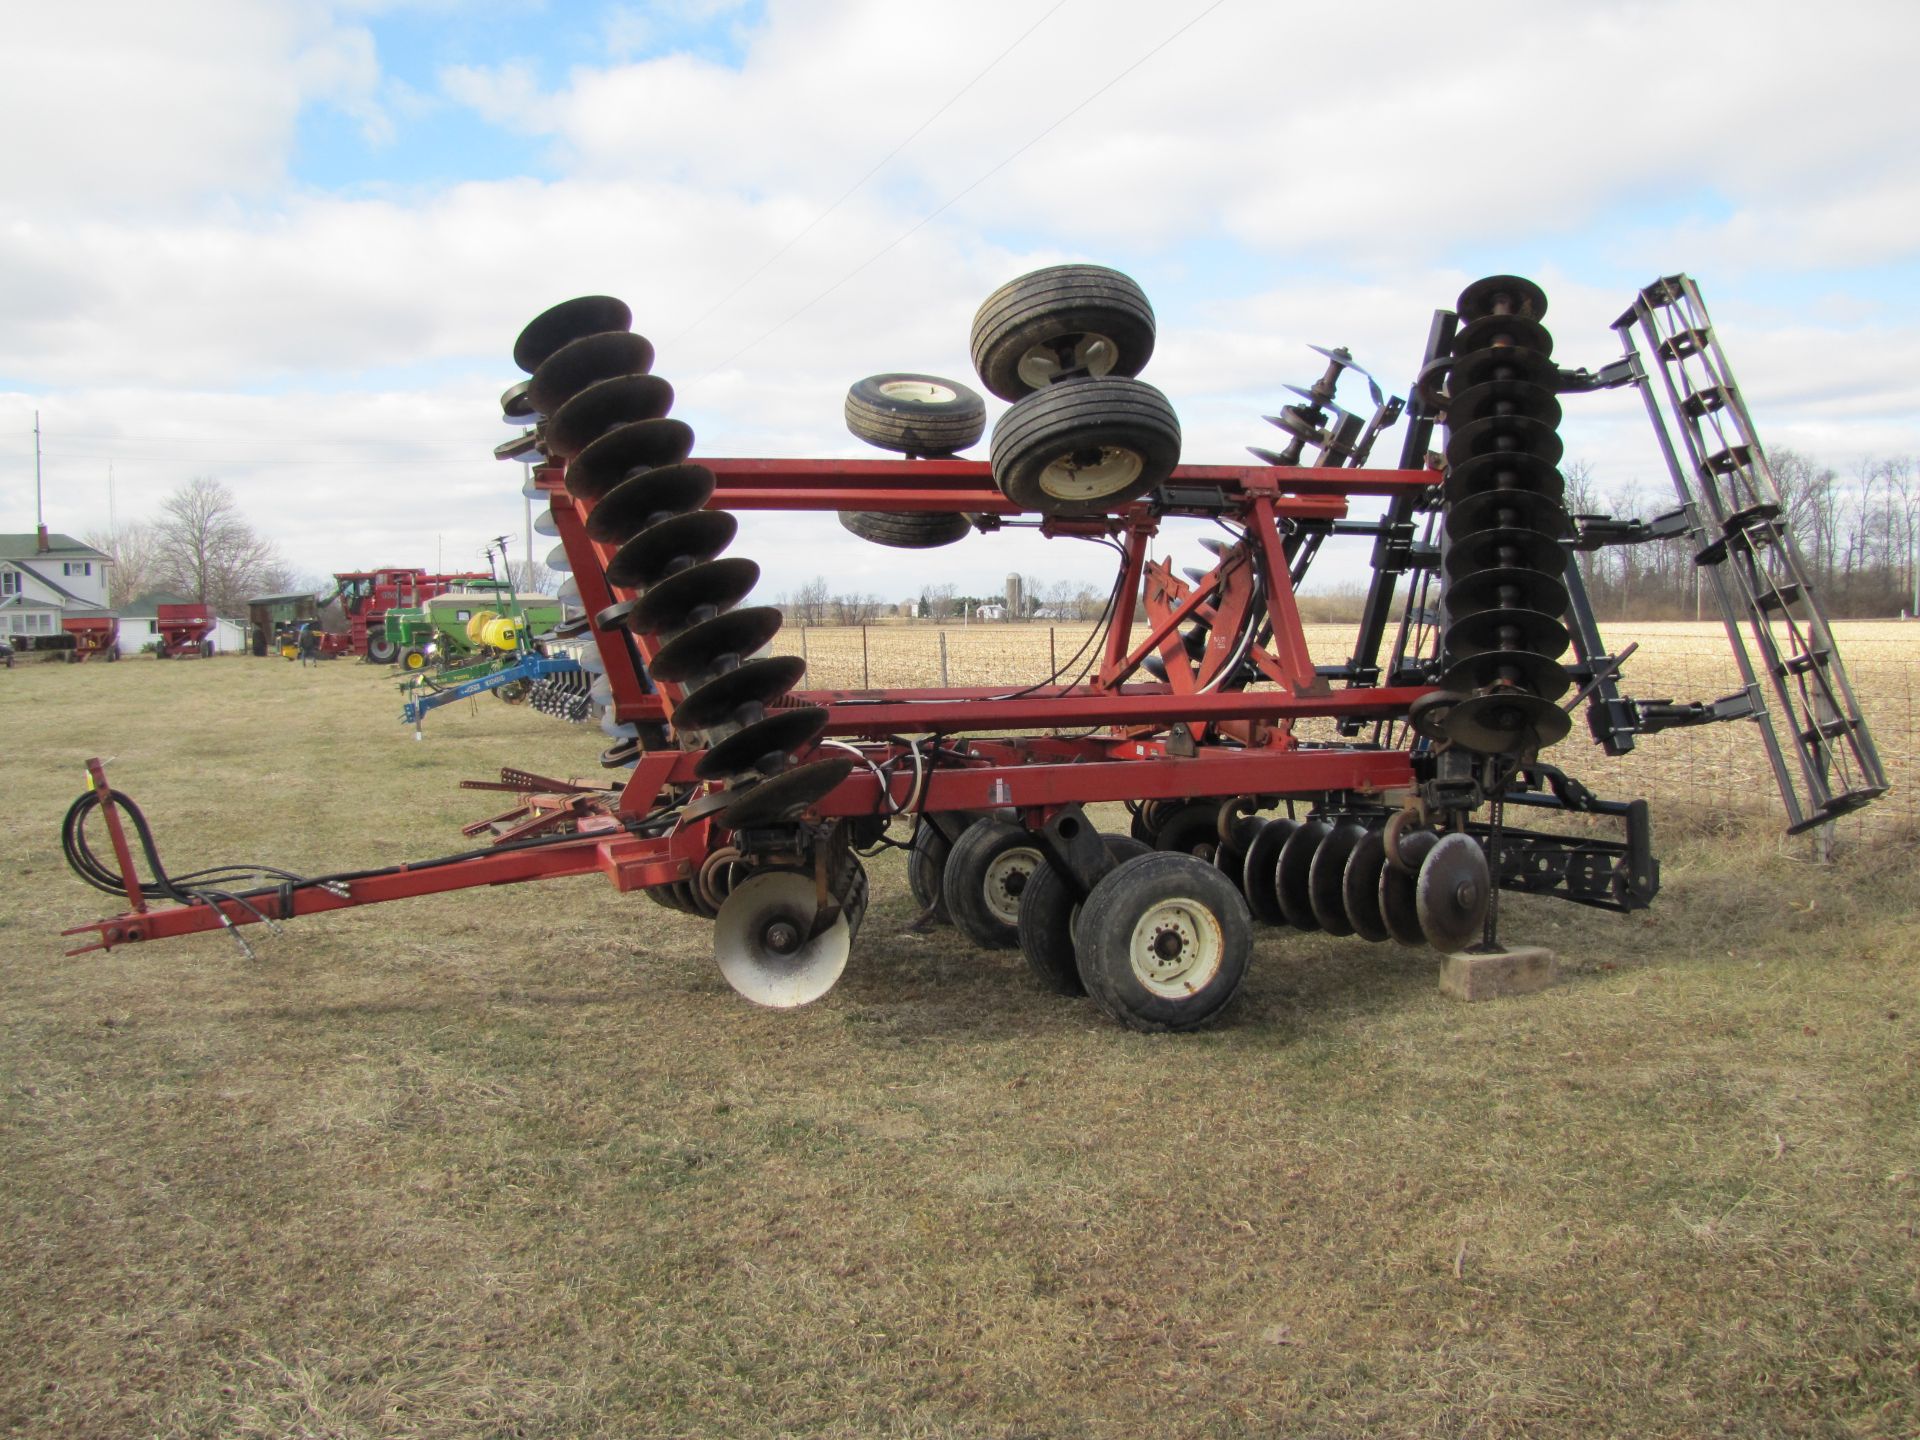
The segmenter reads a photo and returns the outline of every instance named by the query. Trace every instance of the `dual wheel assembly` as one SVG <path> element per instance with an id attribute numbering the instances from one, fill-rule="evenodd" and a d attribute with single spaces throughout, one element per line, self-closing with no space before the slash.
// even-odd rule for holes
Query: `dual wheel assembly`
<path id="1" fill-rule="evenodd" d="M 993 426 L 990 467 L 999 490 L 1023 510 L 1061 516 L 1108 515 L 1168 481 L 1181 455 L 1181 432 L 1176 414 L 1163 393 L 1136 378 L 1152 355 L 1156 335 L 1153 310 L 1132 278 L 1099 265 L 1071 264 L 1036 271 L 1008 283 L 987 298 L 973 320 L 970 348 L 976 373 L 988 392 L 1012 404 Z M 844 413 L 851 434 L 880 448 L 916 457 L 948 457 L 977 442 L 986 431 L 986 407 L 981 395 L 957 381 L 934 375 L 899 372 L 870 376 L 849 389 Z M 959 541 L 972 527 L 967 515 L 950 513 L 841 512 L 842 525 L 860 537 L 897 548 L 929 548 Z"/>

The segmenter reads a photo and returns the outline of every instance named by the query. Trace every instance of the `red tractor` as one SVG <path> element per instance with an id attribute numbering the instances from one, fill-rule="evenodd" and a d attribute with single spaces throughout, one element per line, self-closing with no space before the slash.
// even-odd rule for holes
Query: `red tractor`
<path id="1" fill-rule="evenodd" d="M 343 632 L 331 631 L 322 635 L 322 654 L 354 653 L 363 656 L 369 663 L 390 664 L 397 658 L 398 645 L 385 635 L 385 612 L 396 607 L 416 607 L 445 592 L 473 581 L 487 581 L 494 577 L 482 572 L 432 574 L 413 567 L 384 567 L 368 572 L 336 572 L 337 589 L 320 604 L 322 610 L 338 600 L 348 629 Z"/>

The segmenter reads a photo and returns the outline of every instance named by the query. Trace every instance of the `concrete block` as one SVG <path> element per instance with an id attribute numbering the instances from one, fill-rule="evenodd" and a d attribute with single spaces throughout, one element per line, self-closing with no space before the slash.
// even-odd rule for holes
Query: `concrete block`
<path id="1" fill-rule="evenodd" d="M 1441 968 L 1439 982 L 1441 991 L 1452 998 L 1469 1002 L 1536 992 L 1558 982 L 1558 967 L 1556 953 L 1545 948 L 1524 946 L 1493 953 L 1457 952 L 1446 957 Z"/>

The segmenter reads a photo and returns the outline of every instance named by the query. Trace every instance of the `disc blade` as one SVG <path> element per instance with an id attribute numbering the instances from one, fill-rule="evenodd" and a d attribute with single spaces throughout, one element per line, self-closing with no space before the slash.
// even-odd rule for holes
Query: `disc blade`
<path id="1" fill-rule="evenodd" d="M 1267 821 L 1248 844 L 1242 870 L 1241 887 L 1254 918 L 1264 924 L 1277 925 L 1287 923 L 1277 896 L 1277 866 L 1285 843 L 1297 827 L 1297 822 L 1289 818 L 1275 818 Z"/>
<path id="2" fill-rule="evenodd" d="M 685 569 L 647 590 L 635 603 L 626 620 L 629 627 L 638 632 L 670 636 L 692 624 L 733 608 L 753 589 L 761 570 L 755 562 L 741 557 L 727 557 Z"/>
<path id="3" fill-rule="evenodd" d="M 824 707 L 798 706 L 770 712 L 765 718 L 745 727 L 710 749 L 695 765 L 695 774 L 703 779 L 728 779 L 757 770 L 774 774 L 788 765 L 794 752 L 816 741 L 828 725 L 829 715 Z"/>
<path id="4" fill-rule="evenodd" d="M 1488 651 L 1456 660 L 1443 671 L 1441 683 L 1445 690 L 1469 694 L 1480 691 L 1497 689 L 1529 699 L 1552 701 L 1565 694 L 1572 682 L 1564 667 L 1552 660 L 1521 649 Z M 1469 700 L 1456 706 L 1442 726 L 1456 743 L 1467 743 L 1452 727 Z M 1506 729 L 1496 710 L 1483 708 L 1482 723 Z M 1508 747 L 1500 746 L 1490 753 L 1505 753 Z M 1522 722 L 1515 718 L 1512 728 L 1520 728 Z"/>
<path id="5" fill-rule="evenodd" d="M 1450 659 L 1456 660 L 1495 650 L 1522 650 L 1556 660 L 1570 648 L 1571 638 L 1567 629 L 1556 617 L 1534 610 L 1504 607 L 1481 610 L 1454 623 L 1444 633 L 1444 653 Z"/>
<path id="6" fill-rule="evenodd" d="M 1489 454 L 1524 454 L 1557 466 L 1565 447 L 1556 430 L 1540 422 L 1516 416 L 1490 416 L 1450 430 L 1445 452 L 1449 465 L 1459 465 L 1470 459 Z"/>
<path id="7" fill-rule="evenodd" d="M 1519 316 L 1487 315 L 1461 326 L 1454 339 L 1453 351 L 1456 356 L 1463 356 L 1471 352 L 1496 349 L 1523 349 L 1550 358 L 1553 348 L 1553 337 L 1538 321 Z"/>
<path id="8" fill-rule="evenodd" d="M 1456 312 L 1464 325 L 1496 314 L 1511 314 L 1537 321 L 1542 320 L 1547 312 L 1547 299 L 1540 287 L 1530 280 L 1510 275 L 1494 275 L 1472 282 L 1463 289 L 1456 303 Z"/>
<path id="9" fill-rule="evenodd" d="M 1564 739 L 1571 729 L 1571 718 L 1548 698 L 1505 689 L 1492 693 L 1474 697 L 1454 707 L 1443 723 L 1449 739 L 1455 744 L 1480 754 L 1515 754 L 1545 749 Z"/>
<path id="10" fill-rule="evenodd" d="M 557 458 L 570 459 L 608 431 L 622 424 L 662 418 L 668 414 L 674 399 L 673 385 L 658 375 L 618 375 L 587 386 L 565 402 L 549 420 L 547 427 L 547 450 Z"/>
<path id="11" fill-rule="evenodd" d="M 796 656 L 781 656 L 749 661 L 711 679 L 684 697 L 672 711 L 671 718 L 677 730 L 705 730 L 724 723 L 749 723 L 760 718 L 759 712 L 793 688 L 805 672 L 806 661 Z M 755 712 L 740 718 L 735 714 L 744 707 L 760 707 Z"/>
<path id="12" fill-rule="evenodd" d="M 818 911 L 815 885 L 810 875 L 782 870 L 757 873 L 734 885 L 717 913 L 714 929 L 715 956 L 724 979 L 745 999 L 770 1008 L 793 1008 L 825 996 L 843 973 L 851 948 L 851 931 L 844 912 L 817 935 L 811 934 Z"/>
<path id="13" fill-rule="evenodd" d="M 1521 490 L 1493 490 L 1465 496 L 1447 508 L 1446 525 L 1448 537 L 1455 541 L 1483 530 L 1499 528 L 1525 528 L 1560 540 L 1572 534 L 1571 523 L 1563 505 L 1552 497 Z"/>
<path id="14" fill-rule="evenodd" d="M 573 396 L 594 383 L 619 376 L 644 374 L 650 369 L 655 349 L 645 337 L 622 329 L 587 335 L 567 343 L 544 360 L 534 372 L 528 395 L 541 414 L 552 415 Z"/>
<path id="15" fill-rule="evenodd" d="M 1480 571 L 1498 568 L 1526 568 L 1557 578 L 1565 574 L 1569 552 L 1552 536 L 1520 527 L 1505 527 L 1480 531 L 1452 542 L 1447 549 L 1444 569 L 1449 580 L 1459 580 Z"/>
<path id="16" fill-rule="evenodd" d="M 555 598 L 561 601 L 563 605 L 580 605 L 580 594 L 577 584 L 570 574 L 558 587 Z"/>
<path id="17" fill-rule="evenodd" d="M 617 298 L 601 295 L 591 295 L 570 300 L 552 307 L 538 315 L 523 328 L 513 347 L 513 358 L 518 367 L 531 375 L 550 356 L 565 345 L 585 336 L 606 331 L 624 331 L 630 327 L 632 316 L 629 307 Z"/>
<path id="18" fill-rule="evenodd" d="M 735 609 L 687 628 L 659 648 L 649 669 L 655 678 L 672 683 L 683 683 L 751 657 L 775 637 L 784 621 L 781 610 L 771 606 L 754 606 Z"/>
<path id="19" fill-rule="evenodd" d="M 719 815 L 719 823 L 732 830 L 796 822 L 810 808 L 847 778 L 856 763 L 852 757 L 844 756 L 809 762 L 734 792 L 737 796 Z"/>
<path id="20" fill-rule="evenodd" d="M 1369 828 L 1350 854 L 1342 878 L 1342 903 L 1348 921 L 1354 933 L 1373 944 L 1388 940 L 1389 934 L 1380 906 L 1380 873 L 1387 865 L 1383 834 L 1379 827 Z"/>
<path id="21" fill-rule="evenodd" d="M 1478 385 L 1500 380 L 1515 380 L 1556 390 L 1558 382 L 1558 369 L 1548 355 L 1535 350 L 1511 347 L 1456 352 L 1449 370 L 1448 396 L 1458 395 Z"/>
<path id="22" fill-rule="evenodd" d="M 1491 889 L 1486 858 L 1478 842 L 1468 835 L 1455 833 L 1442 837 L 1423 861 L 1416 882 L 1416 903 L 1421 931 L 1430 945 L 1446 953 L 1457 951 L 1481 939 Z"/>
<path id="23" fill-rule="evenodd" d="M 1320 928 L 1311 903 L 1310 875 L 1314 854 L 1333 829 L 1328 822 L 1316 817 L 1309 817 L 1288 836 L 1281 850 L 1276 869 L 1276 890 L 1279 907 L 1287 924 L 1304 931 L 1313 931 Z"/>
<path id="24" fill-rule="evenodd" d="M 711 497 L 718 481 L 711 470 L 695 464 L 673 464 L 656 468 L 642 468 L 610 489 L 595 502 L 584 525 L 590 538 L 622 546 L 653 524 L 672 516 L 701 509 Z"/>
<path id="25" fill-rule="evenodd" d="M 547 555 L 544 562 L 547 569 L 557 572 L 570 572 L 572 568 L 564 544 L 554 546 Z"/>
<path id="26" fill-rule="evenodd" d="M 677 465 L 690 455 L 694 438 L 692 429 L 682 421 L 664 418 L 636 421 L 610 429 L 580 451 L 567 467 L 565 481 L 568 491 L 579 499 L 597 500 L 637 470 Z"/>
<path id="27" fill-rule="evenodd" d="M 1554 464 L 1536 457 L 1509 453 L 1496 453 L 1470 459 L 1450 468 L 1444 483 L 1446 501 L 1455 505 L 1472 496 L 1487 492 L 1528 491 L 1561 505 L 1564 501 L 1565 480 Z"/>
<path id="28" fill-rule="evenodd" d="M 532 426 L 539 416 L 529 397 L 530 381 L 523 380 L 514 383 L 503 392 L 500 399 L 503 420 L 508 424 L 518 427 Z"/>
<path id="29" fill-rule="evenodd" d="M 1560 577 L 1535 570 L 1516 568 L 1491 568 L 1449 583 L 1444 593 L 1444 611 L 1449 620 L 1457 620 L 1484 610 L 1511 606 L 1553 615 L 1565 615 L 1568 603 L 1566 586 Z"/>
<path id="30" fill-rule="evenodd" d="M 533 523 L 534 533 L 546 537 L 553 538 L 559 535 L 558 524 L 550 508 L 536 511 Z"/>
<path id="31" fill-rule="evenodd" d="M 1354 850 L 1367 833 L 1365 825 L 1353 820 L 1344 820 L 1334 826 L 1313 854 L 1308 875 L 1309 904 L 1320 928 L 1330 935 L 1343 936 L 1355 933 L 1345 909 L 1343 890 L 1345 868 Z"/>
<path id="32" fill-rule="evenodd" d="M 1482 418 L 1509 415 L 1530 419 L 1556 428 L 1562 419 L 1562 408 L 1552 392 L 1544 387 L 1520 381 L 1504 380 L 1483 383 L 1454 394 L 1447 405 L 1446 424 L 1454 429 Z M 552 425 L 549 431 L 551 449 Z"/>
<path id="33" fill-rule="evenodd" d="M 628 539 L 606 567 L 607 582 L 618 587 L 636 589 L 646 588 L 687 567 L 710 560 L 721 554 L 737 535 L 738 522 L 730 512 L 719 510 L 694 510 L 655 522 Z"/>
<path id="34" fill-rule="evenodd" d="M 1426 942 L 1419 920 L 1417 904 L 1417 868 L 1441 837 L 1431 831 L 1418 831 L 1406 836 L 1401 843 L 1402 858 L 1413 867 L 1411 874 L 1402 871 L 1391 864 L 1386 865 L 1380 877 L 1378 894 L 1383 923 L 1390 937 L 1403 945 L 1422 947 Z"/>

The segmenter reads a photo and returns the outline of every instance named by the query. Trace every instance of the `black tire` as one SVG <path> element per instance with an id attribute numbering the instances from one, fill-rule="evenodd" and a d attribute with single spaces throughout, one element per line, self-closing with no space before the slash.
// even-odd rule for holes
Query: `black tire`
<path id="1" fill-rule="evenodd" d="M 991 448 L 991 469 L 1000 491 L 1024 510 L 1053 515 L 1106 515 L 1169 480 L 1180 458 L 1181 434 L 1178 418 L 1165 396 L 1148 384 L 1126 377 L 1069 381 L 1019 401 L 996 421 Z"/>
<path id="2" fill-rule="evenodd" d="M 865 378 L 850 387 L 845 404 L 845 423 L 854 437 L 883 449 L 916 456 L 946 457 L 977 443 L 985 431 L 985 402 L 977 392 L 958 382 L 934 376 L 906 373 L 888 373 Z"/>
<path id="3" fill-rule="evenodd" d="M 1214 867 L 1192 856 L 1158 852 L 1129 862 L 1109 873 L 1089 895 L 1080 915 L 1078 956 L 1080 973 L 1089 993 L 1107 1014 L 1128 1028 L 1150 1032 L 1191 1030 L 1214 1021 L 1234 997 L 1244 979 L 1252 950 L 1252 920 L 1240 892 Z M 1172 954 L 1162 947 L 1171 940 Z"/>
<path id="4" fill-rule="evenodd" d="M 366 659 L 369 663 L 388 665 L 392 664 L 398 656 L 398 643 L 384 636 L 370 636 L 367 643 Z"/>
<path id="5" fill-rule="evenodd" d="M 1167 814 L 1155 827 L 1153 848 L 1160 851 L 1193 855 L 1211 864 L 1219 847 L 1219 801 L 1192 801 Z"/>
<path id="6" fill-rule="evenodd" d="M 951 512 L 858 512 L 840 511 L 839 517 L 841 525 L 856 536 L 884 546 L 907 549 L 928 549 L 952 544 L 966 537 L 973 529 L 967 515 Z"/>
<path id="7" fill-rule="evenodd" d="M 1068 264 L 1035 271 L 1001 286 L 982 303 L 973 321 L 970 349 L 976 372 L 991 394 L 1012 402 L 1048 385 L 1063 368 L 1083 368 L 1093 375 L 1133 376 L 1139 373 L 1154 352 L 1155 316 L 1141 288 L 1127 275 L 1098 265 Z"/>
<path id="8" fill-rule="evenodd" d="M 979 946 L 990 949 L 1012 948 L 1018 944 L 1018 913 L 1022 894 L 1036 871 L 1047 866 L 1045 855 L 1032 835 L 1021 826 L 1000 820 L 984 820 L 969 827 L 954 845 L 943 874 L 942 891 L 956 928 Z"/>
<path id="9" fill-rule="evenodd" d="M 1017 930 L 1020 948 L 1030 969 L 1044 990 L 1063 996 L 1078 996 L 1086 993 L 1077 965 L 1075 939 L 1081 902 L 1057 869 L 1046 863 L 1034 873 L 1021 897 Z M 1130 836 L 1102 835 L 1109 853 L 1117 865 L 1153 852 L 1150 846 Z"/>
<path id="10" fill-rule="evenodd" d="M 953 844 L 936 824 L 923 818 L 916 827 L 911 844 L 908 866 L 909 888 L 914 900 L 923 912 L 931 908 L 935 920 L 942 924 L 952 924 L 952 917 L 943 892 L 943 876 Z"/>

